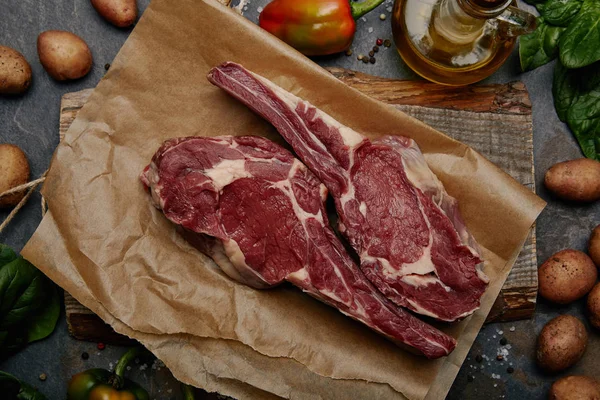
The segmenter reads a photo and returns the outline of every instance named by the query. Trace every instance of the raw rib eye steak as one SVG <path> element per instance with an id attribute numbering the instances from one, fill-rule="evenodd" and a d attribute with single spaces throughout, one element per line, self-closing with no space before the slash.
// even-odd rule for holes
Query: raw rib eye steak
<path id="1" fill-rule="evenodd" d="M 419 149 L 413 140 L 400 136 L 387 136 L 373 142 L 335 120 L 330 116 L 264 78 L 249 71 L 234 63 L 226 63 L 212 69 L 208 76 L 209 81 L 226 91 L 273 124 L 302 160 L 328 188 L 334 199 L 340 219 L 339 228 L 360 256 L 362 270 L 369 280 L 390 300 L 417 313 L 445 321 L 454 321 L 469 315 L 478 308 L 488 280 L 480 269 L 481 260 L 475 240 L 467 231 L 458 210 L 456 200 L 447 194 L 439 180 L 428 167 Z"/>
<path id="2" fill-rule="evenodd" d="M 258 137 L 220 137 L 212 138 L 190 137 L 170 140 L 162 145 L 140 178 L 149 189 L 154 203 L 168 219 L 184 228 L 184 236 L 195 246 L 207 254 L 232 278 L 257 288 L 271 287 L 287 280 L 309 294 L 393 340 L 409 346 L 431 359 L 449 354 L 455 346 L 455 340 L 388 301 L 371 284 L 351 259 L 330 227 L 324 206 L 328 190 L 304 165 L 287 151 L 269 140 Z"/>

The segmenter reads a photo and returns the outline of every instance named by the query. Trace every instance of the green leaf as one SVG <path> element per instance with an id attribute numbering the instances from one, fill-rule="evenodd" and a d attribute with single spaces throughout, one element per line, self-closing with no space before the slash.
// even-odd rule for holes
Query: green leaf
<path id="1" fill-rule="evenodd" d="M 521 67 L 523 71 L 528 71 L 539 67 L 556 58 L 558 51 L 558 43 L 560 36 L 565 28 L 551 26 L 545 23 L 544 18 L 538 18 L 538 22 L 536 30 L 530 34 L 522 36 L 520 39 L 519 52 Z"/>
<path id="2" fill-rule="evenodd" d="M 544 5 L 541 10 L 539 10 L 546 23 L 557 26 L 566 27 L 571 20 L 579 12 L 582 5 L 582 0 L 549 0 Z"/>
<path id="3" fill-rule="evenodd" d="M 48 400 L 45 396 L 28 384 L 19 380 L 10 374 L 0 371 L 0 392 L 3 396 L 2 399 L 13 400 Z"/>
<path id="4" fill-rule="evenodd" d="M 25 329 L 27 333 L 29 343 L 42 339 L 50 335 L 55 329 L 60 313 L 60 299 L 59 292 L 55 285 L 51 285 L 50 289 L 51 294 L 48 300 L 37 313 L 30 318 L 27 323 Z"/>
<path id="5" fill-rule="evenodd" d="M 60 314 L 60 297 L 56 286 L 41 272 L 26 260 L 18 256 L 8 247 L 0 244 L 0 359 L 19 350 L 26 344 L 46 337 L 53 332 Z"/>
<path id="6" fill-rule="evenodd" d="M 568 68 L 581 68 L 600 60 L 600 1 L 596 0 L 585 0 L 579 12 L 571 21 L 559 41 L 561 63 Z"/>
<path id="7" fill-rule="evenodd" d="M 574 100 L 578 95 L 578 88 L 579 82 L 576 75 L 568 72 L 570 71 L 559 61 L 556 65 L 553 82 L 553 93 L 555 109 L 561 121 L 566 122 L 567 120 L 567 112 Z"/>
<path id="8" fill-rule="evenodd" d="M 589 158 L 600 160 L 600 61 L 581 69 L 567 69 L 559 62 L 555 71 L 553 88 L 555 107 L 561 120 L 566 121 L 580 145 L 585 156 Z"/>

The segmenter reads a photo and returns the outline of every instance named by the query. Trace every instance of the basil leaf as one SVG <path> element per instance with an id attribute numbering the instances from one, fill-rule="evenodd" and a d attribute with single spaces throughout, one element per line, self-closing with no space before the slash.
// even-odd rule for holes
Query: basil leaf
<path id="1" fill-rule="evenodd" d="M 558 51 L 558 41 L 565 28 L 551 26 L 545 23 L 544 18 L 538 18 L 537 29 L 530 34 L 520 37 L 519 52 L 521 67 L 523 71 L 528 71 L 539 67 L 556 58 Z"/>
<path id="2" fill-rule="evenodd" d="M 29 262 L 18 256 L 8 246 L 0 245 L 0 359 L 22 348 L 27 343 L 47 337 L 55 328 L 60 312 L 60 300 L 58 290 L 52 282 Z"/>
<path id="3" fill-rule="evenodd" d="M 55 285 L 51 285 L 50 289 L 50 295 L 48 299 L 38 312 L 27 321 L 25 328 L 27 332 L 27 341 L 30 343 L 34 341 L 40 340 L 50 335 L 54 330 L 60 315 L 61 304 L 59 292 Z"/>
<path id="4" fill-rule="evenodd" d="M 567 113 L 573 101 L 578 95 L 579 87 L 578 89 L 579 82 L 576 75 L 569 72 L 567 68 L 563 66 L 559 59 L 556 65 L 553 82 L 553 89 L 552 87 L 555 108 L 558 116 L 561 121 L 566 122 L 567 120 Z"/>
<path id="5" fill-rule="evenodd" d="M 28 384 L 19 380 L 10 374 L 0 371 L 0 391 L 4 397 L 2 398 L 18 400 L 48 400 L 45 396 Z"/>
<path id="6" fill-rule="evenodd" d="M 548 0 L 541 9 L 540 12 L 545 21 L 549 24 L 557 26 L 566 27 L 573 17 L 575 17 L 580 10 L 582 4 L 581 0 Z"/>
<path id="7" fill-rule="evenodd" d="M 578 69 L 567 69 L 559 62 L 555 71 L 553 88 L 555 107 L 561 120 L 566 121 L 580 145 L 585 156 L 589 158 L 600 160 L 600 62 Z"/>
<path id="8" fill-rule="evenodd" d="M 560 39 L 559 45 L 561 62 L 568 68 L 580 68 L 592 64 L 600 59 L 600 1 L 596 0 L 585 0 L 578 14 L 569 24 L 566 30 Z"/>

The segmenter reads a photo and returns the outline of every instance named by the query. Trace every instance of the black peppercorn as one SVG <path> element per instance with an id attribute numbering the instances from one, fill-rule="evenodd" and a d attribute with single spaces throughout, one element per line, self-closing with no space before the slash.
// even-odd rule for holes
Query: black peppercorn
<path id="1" fill-rule="evenodd" d="M 512 367 L 508 367 L 507 370 L 508 373 L 511 374 L 514 372 L 514 368 Z"/>
<path id="2" fill-rule="evenodd" d="M 106 70 L 110 70 L 109 69 L 111 65 L 108 63 L 107 62 L 104 66 L 105 71 Z"/>
<path id="3" fill-rule="evenodd" d="M 387 39 L 383 42 L 383 45 L 386 47 L 390 47 L 391 45 L 391 40 Z"/>
<path id="4" fill-rule="evenodd" d="M 479 354 L 477 356 L 476 354 L 475 360 L 479 363 L 481 363 L 483 361 L 483 357 Z"/>
<path id="5" fill-rule="evenodd" d="M 365 62 L 365 64 L 369 62 L 369 58 L 368 57 L 364 57 L 362 60 L 364 64 Z"/>
<path id="6" fill-rule="evenodd" d="M 81 357 L 84 361 L 85 360 L 89 359 L 89 354 L 87 352 L 83 352 L 81 355 Z"/>
<path id="7" fill-rule="evenodd" d="M 504 346 L 505 345 L 508 343 L 507 339 L 503 337 L 500 341 L 500 344 Z"/>
<path id="8" fill-rule="evenodd" d="M 379 46 L 374 46 L 372 50 L 374 53 L 375 51 L 375 53 L 379 51 Z"/>
<path id="9" fill-rule="evenodd" d="M 468 376 L 467 378 L 468 382 L 472 382 L 474 381 L 474 377 L 472 375 L 468 375 Z"/>
<path id="10" fill-rule="evenodd" d="M 369 61 L 371 64 L 375 64 L 376 60 L 375 57 L 370 57 Z"/>
<path id="11" fill-rule="evenodd" d="M 504 359 L 503 355 L 497 355 L 496 359 L 499 361 L 503 361 Z"/>
<path id="12" fill-rule="evenodd" d="M 373 57 L 374 55 L 374 51 L 371 51 L 368 53 L 370 57 Z"/>

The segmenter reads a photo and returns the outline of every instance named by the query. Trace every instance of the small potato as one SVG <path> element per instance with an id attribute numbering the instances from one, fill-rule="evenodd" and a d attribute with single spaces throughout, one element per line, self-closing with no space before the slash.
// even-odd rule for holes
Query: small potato
<path id="1" fill-rule="evenodd" d="M 53 30 L 41 33 L 38 37 L 37 44 L 38 53 L 41 64 L 51 77 L 57 80 L 69 80 L 81 78 L 87 74 L 90 70 L 93 62 L 91 52 L 85 41 L 78 36 L 72 33 L 64 31 Z"/>
<path id="2" fill-rule="evenodd" d="M 580 251 L 570 249 L 566 249 L 554 254 L 541 265 L 538 271 L 539 291 L 541 296 L 550 301 L 561 304 L 568 304 L 586 295 L 593 288 L 598 276 L 598 271 L 592 260 L 584 253 Z"/>
<path id="3" fill-rule="evenodd" d="M 9 144 L 0 144 L 0 194 L 13 188 L 27 183 L 30 171 L 28 162 L 24 153 L 19 147 Z M 25 191 L 22 192 L 0 197 L 0 208 L 15 206 L 25 196 Z"/>
<path id="4" fill-rule="evenodd" d="M 595 328 L 600 330 L 600 282 L 594 286 L 594 287 L 590 293 L 587 300 L 587 306 L 589 314 L 590 322 Z"/>
<path id="5" fill-rule="evenodd" d="M 555 381 L 550 390 L 548 400 L 600 400 L 600 383 L 591 377 L 583 376 L 568 376 Z"/>
<path id="6" fill-rule="evenodd" d="M 588 247 L 588 253 L 591 258 L 600 269 L 600 224 L 594 228 L 594 229 L 589 240 Z"/>
<path id="7" fill-rule="evenodd" d="M 118 27 L 127 27 L 132 25 L 135 21 L 137 17 L 137 0 L 91 0 L 92 5 L 100 15 L 112 24 Z"/>
<path id="8" fill-rule="evenodd" d="M 591 202 L 600 199 L 600 162 L 590 159 L 584 158 L 562 162 L 554 165 L 546 172 L 544 185 L 557 196 L 565 200 L 580 202 Z"/>
<path id="9" fill-rule="evenodd" d="M 30 65 L 21 53 L 9 47 L 3 46 L 0 45 L 0 94 L 19 94 L 23 93 L 29 88 L 32 77 L 32 71 Z"/>
<path id="10" fill-rule="evenodd" d="M 549 372 L 557 372 L 572 366 L 580 360 L 584 353 L 587 345 L 588 338 L 586 329 L 582 322 L 575 317 L 568 315 L 562 315 L 553 319 L 546 324 L 542 330 L 538 338 L 536 354 L 538 365 L 545 370 Z"/>

